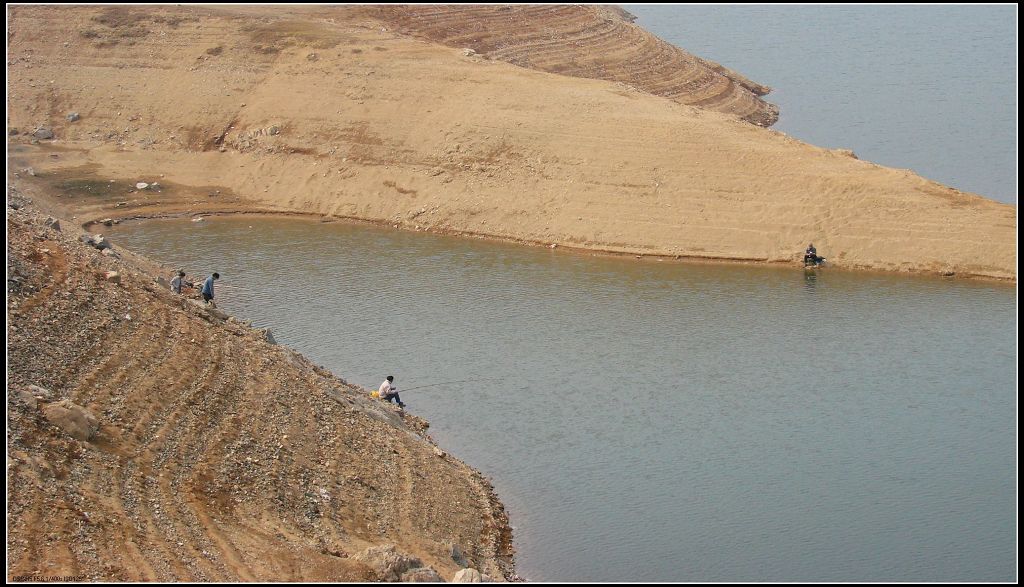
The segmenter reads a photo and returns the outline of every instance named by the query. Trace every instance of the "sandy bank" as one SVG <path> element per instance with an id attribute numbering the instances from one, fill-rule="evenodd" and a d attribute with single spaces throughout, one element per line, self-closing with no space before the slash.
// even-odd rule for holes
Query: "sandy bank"
<path id="1" fill-rule="evenodd" d="M 133 25 L 107 24 L 101 8 L 56 9 L 20 7 L 12 20 L 10 84 L 11 169 L 33 168 L 37 176 L 21 176 L 26 184 L 51 182 L 74 215 L 94 218 L 166 207 L 279 210 L 353 218 L 400 226 L 626 254 L 795 264 L 809 241 L 837 267 L 1016 279 L 1016 207 L 945 187 L 906 171 L 861 161 L 848 152 L 815 147 L 722 113 L 679 103 L 615 81 L 568 77 L 472 55 L 391 29 L 374 15 L 357 11 L 185 11 L 183 22 L 170 26 L 171 7 Z M 130 192 L 131 184 L 158 179 L 179 187 L 178 195 Z M 116 181 L 125 189 L 99 196 L 75 187 L 91 181 Z M 33 145 L 30 133 L 47 124 L 55 136 Z M 82 118 L 71 123 L 63 116 L 74 109 Z M 141 26 L 148 33 L 124 37 Z"/>

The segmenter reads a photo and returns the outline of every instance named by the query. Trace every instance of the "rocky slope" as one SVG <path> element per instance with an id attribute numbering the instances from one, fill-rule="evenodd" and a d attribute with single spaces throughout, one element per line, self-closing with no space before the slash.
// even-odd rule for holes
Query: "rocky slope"
<path id="1" fill-rule="evenodd" d="M 334 581 L 451 579 L 465 566 L 499 579 L 511 574 L 511 537 L 505 516 L 486 479 L 440 450 L 425 433 L 426 422 L 388 407 L 292 351 L 272 344 L 264 333 L 171 293 L 154 275 L 171 273 L 116 247 L 104 251 L 79 241 L 80 230 L 67 220 L 54 226 L 16 194 L 9 197 L 8 219 L 7 580 L 69 577 L 83 581 Z"/>
<path id="2" fill-rule="evenodd" d="M 403 227 L 638 255 L 795 264 L 809 241 L 837 267 L 1016 279 L 1016 208 L 945 187 L 906 171 L 861 161 L 848 151 L 818 148 L 720 112 L 681 103 L 622 82 L 574 77 L 512 65 L 520 46 L 535 65 L 558 53 L 535 52 L 544 25 L 529 24 L 548 7 L 524 7 L 523 38 L 480 37 L 479 53 L 467 55 L 459 47 L 478 23 L 493 20 L 499 7 L 386 9 L 374 7 L 93 7 L 19 6 L 10 9 L 8 60 L 10 166 L 25 183 L 55 188 L 72 211 L 95 217 L 209 209 L 270 209 L 364 219 Z M 549 25 L 558 32 L 599 26 L 595 34 L 581 33 L 578 48 L 637 32 L 631 23 L 592 7 L 590 21 L 552 7 Z M 134 183 L 156 179 L 172 188 L 158 193 L 133 191 Z"/>

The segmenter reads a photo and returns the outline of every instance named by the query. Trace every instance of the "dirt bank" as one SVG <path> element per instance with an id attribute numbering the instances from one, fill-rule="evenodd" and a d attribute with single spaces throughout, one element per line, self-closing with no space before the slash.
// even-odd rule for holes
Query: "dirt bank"
<path id="1" fill-rule="evenodd" d="M 431 576 L 429 568 L 448 581 L 465 565 L 498 579 L 512 574 L 511 536 L 506 516 L 486 478 L 432 444 L 423 420 L 393 410 L 294 352 L 268 342 L 266 334 L 232 318 L 224 320 L 172 293 L 155 279 L 170 272 L 117 247 L 104 251 L 80 242 L 81 229 L 65 218 L 57 229 L 46 226 L 46 217 L 15 191 L 8 213 L 8 464 L 7 468 L 8 580 L 60 577 L 107 581 L 357 581 Z M 363 555 L 370 548 L 395 547 L 388 560 Z"/>
<path id="2" fill-rule="evenodd" d="M 587 79 L 517 66 L 498 57 L 521 45 L 532 60 L 583 64 L 575 52 L 541 51 L 535 34 L 502 45 L 489 36 L 476 55 L 439 42 L 461 44 L 462 36 L 441 36 L 499 16 L 466 11 L 433 16 L 414 11 L 390 16 L 361 7 L 233 8 L 18 7 L 10 11 L 9 76 L 10 166 L 27 185 L 61 179 L 66 189 L 59 194 L 75 215 L 93 218 L 145 208 L 239 209 L 280 210 L 349 217 L 400 226 L 631 254 L 795 264 L 809 241 L 838 267 L 951 274 L 1016 280 L 1016 208 L 937 184 L 906 170 L 887 168 L 857 159 L 851 152 L 815 147 L 725 113 L 673 100 L 613 79 Z M 633 25 L 611 16 L 573 42 L 611 42 Z M 592 27 L 556 10 L 562 36 Z M 138 181 L 174 185 L 177 193 L 131 190 Z M 87 182 L 113 180 L 119 189 L 98 197 Z"/>

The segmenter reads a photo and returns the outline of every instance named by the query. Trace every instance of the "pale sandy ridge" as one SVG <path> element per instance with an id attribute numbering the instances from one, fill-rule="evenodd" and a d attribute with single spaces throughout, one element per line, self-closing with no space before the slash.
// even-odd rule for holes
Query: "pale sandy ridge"
<path id="1" fill-rule="evenodd" d="M 161 176 L 178 187 L 177 199 L 127 192 L 91 199 L 68 194 L 64 201 L 95 216 L 172 206 L 178 209 L 212 207 L 217 189 L 244 206 L 358 218 L 410 228 L 486 235 L 514 240 L 634 254 L 794 263 L 809 241 L 837 267 L 908 271 L 1016 280 L 1016 207 L 947 188 L 910 172 L 860 161 L 847 152 L 818 148 L 727 115 L 681 104 L 619 83 L 554 75 L 472 55 L 406 36 L 361 10 L 218 9 L 167 8 L 144 14 L 140 24 L 103 24 L 106 8 L 21 8 L 15 10 L 9 26 L 9 123 L 22 133 L 11 138 L 14 170 L 31 166 L 38 176 L 21 178 L 62 189 L 60 181 L 82 177 L 118 180 L 121 186 Z M 59 153 L 29 143 L 28 133 L 42 124 L 53 128 Z M 66 122 L 65 112 L 80 111 L 81 121 Z"/>
<path id="2" fill-rule="evenodd" d="M 680 103 L 734 115 L 761 126 L 770 126 L 778 120 L 778 108 L 759 98 L 770 92 L 770 88 L 752 81 L 716 63 L 704 60 L 670 44 L 632 23 L 636 18 L 618 7 L 591 5 L 393 5 L 378 8 L 374 15 L 401 32 L 452 47 L 470 49 L 488 59 L 496 59 L 524 67 L 568 76 L 620 82 L 654 95 L 667 97 Z"/>

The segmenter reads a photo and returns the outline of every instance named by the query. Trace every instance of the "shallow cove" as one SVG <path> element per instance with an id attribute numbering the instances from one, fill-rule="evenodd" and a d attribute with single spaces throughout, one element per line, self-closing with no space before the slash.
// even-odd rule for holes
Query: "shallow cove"
<path id="1" fill-rule="evenodd" d="M 129 223 L 105 230 L 114 242 L 201 276 L 218 271 L 216 298 L 222 309 L 272 329 L 275 337 L 351 382 L 374 388 L 390 373 L 400 389 L 451 381 L 476 381 L 413 389 L 401 395 L 411 411 L 428 419 L 439 444 L 492 478 L 515 526 L 518 573 L 532 580 L 615 581 L 1011 581 L 1016 579 L 1016 289 L 999 284 L 823 270 L 635 261 L 340 223 L 324 224 L 302 219 L 235 217 Z"/>

